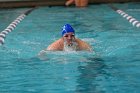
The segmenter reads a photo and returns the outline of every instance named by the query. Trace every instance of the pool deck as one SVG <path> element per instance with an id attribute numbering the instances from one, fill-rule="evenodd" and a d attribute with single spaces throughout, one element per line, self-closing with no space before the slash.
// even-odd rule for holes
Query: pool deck
<path id="1" fill-rule="evenodd" d="M 28 7 L 43 6 L 64 6 L 66 1 L 67 0 L 53 0 L 55 1 L 51 0 L 37 0 L 39 1 L 33 0 L 26 0 L 28 1 L 25 0 L 23 1 L 0 1 L 0 8 L 8 8 L 23 7 Z M 139 0 L 89 0 L 89 4 L 93 4 L 108 3 L 118 3 L 133 2 L 140 2 Z"/>

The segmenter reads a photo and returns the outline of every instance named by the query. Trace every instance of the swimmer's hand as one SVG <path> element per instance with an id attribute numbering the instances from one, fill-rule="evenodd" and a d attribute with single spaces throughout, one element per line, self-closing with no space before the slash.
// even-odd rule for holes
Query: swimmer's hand
<path id="1" fill-rule="evenodd" d="M 46 52 L 45 50 L 41 50 L 38 54 L 38 56 L 44 55 Z"/>
<path id="2" fill-rule="evenodd" d="M 38 56 L 38 58 L 42 60 L 46 60 L 47 59 L 46 56 L 47 50 L 43 50 L 39 52 L 37 56 Z"/>

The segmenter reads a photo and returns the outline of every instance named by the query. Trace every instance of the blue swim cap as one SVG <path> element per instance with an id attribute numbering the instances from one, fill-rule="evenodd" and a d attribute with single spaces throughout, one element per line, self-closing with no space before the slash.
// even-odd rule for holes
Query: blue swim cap
<path id="1" fill-rule="evenodd" d="M 71 25 L 69 24 L 67 24 L 63 26 L 62 31 L 62 36 L 64 36 L 64 34 L 71 32 L 75 33 L 75 32 Z"/>

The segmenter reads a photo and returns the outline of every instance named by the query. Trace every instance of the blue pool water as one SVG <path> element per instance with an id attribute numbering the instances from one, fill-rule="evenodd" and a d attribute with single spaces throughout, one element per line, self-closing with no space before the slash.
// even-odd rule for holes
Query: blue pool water
<path id="1" fill-rule="evenodd" d="M 133 26 L 128 21 L 118 14 L 113 10 L 106 4 L 99 5 L 91 5 L 87 8 L 63 7 L 62 6 L 56 7 L 38 7 L 19 24 L 15 30 L 8 34 L 5 40 L 5 44 L 2 46 L 0 46 L 0 93 L 139 93 L 140 89 L 140 79 L 139 81 L 140 73 L 139 69 L 140 65 L 140 29 Z M 89 43 L 93 47 L 94 52 L 86 52 L 82 51 L 74 52 L 47 52 L 43 58 L 38 57 L 38 53 L 43 49 L 44 49 L 50 44 L 61 37 L 60 32 L 62 26 L 67 23 L 70 23 L 76 31 L 76 37 L 77 37 Z M 22 8 L 18 9 L 0 9 L 0 31 L 4 30 L 10 23 L 22 13 L 29 9 L 27 8 Z M 140 3 L 128 3 L 124 4 L 113 4 L 114 6 L 119 8 L 123 10 L 138 20 L 140 20 Z"/>

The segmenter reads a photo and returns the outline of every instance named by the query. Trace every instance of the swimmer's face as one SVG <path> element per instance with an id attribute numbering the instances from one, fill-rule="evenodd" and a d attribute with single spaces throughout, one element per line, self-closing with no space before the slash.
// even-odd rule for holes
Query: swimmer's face
<path id="1" fill-rule="evenodd" d="M 72 45 L 75 40 L 75 36 L 73 32 L 68 32 L 70 33 L 66 33 L 63 37 L 64 41 L 69 45 Z"/>

